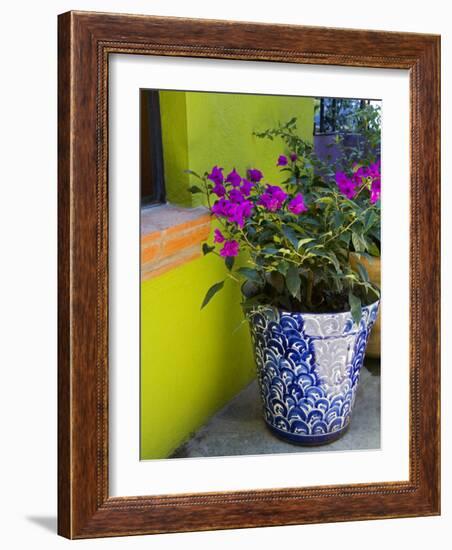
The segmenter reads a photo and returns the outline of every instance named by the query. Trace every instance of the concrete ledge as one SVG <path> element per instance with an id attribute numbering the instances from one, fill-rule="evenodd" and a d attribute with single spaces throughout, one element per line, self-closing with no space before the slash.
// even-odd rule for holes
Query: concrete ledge
<path id="1" fill-rule="evenodd" d="M 211 226 L 211 218 L 207 209 L 203 207 L 193 208 L 185 208 L 166 204 L 143 209 L 141 213 L 141 281 L 147 280 L 194 259 L 201 255 L 201 243 L 208 238 Z"/>

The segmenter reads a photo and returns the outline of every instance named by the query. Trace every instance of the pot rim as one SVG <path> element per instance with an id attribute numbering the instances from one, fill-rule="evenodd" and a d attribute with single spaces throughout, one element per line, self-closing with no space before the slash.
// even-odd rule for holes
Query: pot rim
<path id="1" fill-rule="evenodd" d="M 304 317 L 309 316 L 313 316 L 317 317 L 322 316 L 336 316 L 349 314 L 351 317 L 351 310 L 342 311 L 338 312 L 324 312 L 320 313 L 310 312 L 293 312 L 273 306 L 269 305 L 261 305 L 259 306 L 253 306 L 253 308 L 258 307 L 268 309 L 275 310 L 282 314 L 293 316 L 296 315 L 300 315 Z M 376 305 L 380 304 L 381 299 L 379 299 L 374 302 L 365 306 L 361 306 L 361 310 L 370 308 Z M 245 309 L 245 314 L 247 313 Z"/>

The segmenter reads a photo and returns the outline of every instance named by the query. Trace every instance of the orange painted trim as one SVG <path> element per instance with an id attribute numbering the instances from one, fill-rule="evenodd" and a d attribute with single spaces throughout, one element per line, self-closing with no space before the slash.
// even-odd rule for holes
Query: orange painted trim
<path id="1" fill-rule="evenodd" d="M 144 281 L 162 274 L 189 261 L 191 261 L 201 256 L 201 245 L 209 236 L 211 229 L 211 216 L 208 214 L 204 214 L 198 218 L 182 223 L 160 231 L 156 231 L 146 234 L 141 237 L 141 280 Z"/>
<path id="2" fill-rule="evenodd" d="M 181 251 L 196 244 L 199 244 L 208 238 L 210 231 L 210 223 L 193 228 L 193 229 L 177 232 L 173 231 L 170 235 L 166 234 L 162 240 L 162 249 L 161 251 L 162 257 L 167 257 L 176 254 Z"/>

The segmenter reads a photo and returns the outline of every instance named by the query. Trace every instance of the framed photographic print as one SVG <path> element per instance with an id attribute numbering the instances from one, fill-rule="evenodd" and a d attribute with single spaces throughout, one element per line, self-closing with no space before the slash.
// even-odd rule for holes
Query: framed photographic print
<path id="1" fill-rule="evenodd" d="M 59 19 L 59 534 L 78 538 L 431 515 L 440 513 L 439 366 L 439 36 L 82 12 L 68 12 Z"/>

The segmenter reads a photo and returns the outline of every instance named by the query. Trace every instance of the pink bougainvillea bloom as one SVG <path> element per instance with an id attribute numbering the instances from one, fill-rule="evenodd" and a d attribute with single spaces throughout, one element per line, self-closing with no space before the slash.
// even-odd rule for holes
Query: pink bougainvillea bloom
<path id="1" fill-rule="evenodd" d="M 381 177 L 380 168 L 381 170 L 380 161 L 377 161 L 369 166 L 369 175 L 374 178 L 379 178 Z"/>
<path id="2" fill-rule="evenodd" d="M 245 199 L 241 195 L 241 202 L 235 202 L 222 198 L 215 202 L 211 209 L 213 214 L 217 216 L 226 218 L 228 222 L 237 224 L 240 228 L 244 227 L 245 219 L 251 215 L 253 203 L 250 201 Z M 238 190 L 235 191 L 240 194 Z"/>
<path id="3" fill-rule="evenodd" d="M 357 183 L 346 176 L 346 174 L 342 172 L 337 172 L 335 176 L 336 182 L 339 189 L 341 193 L 345 195 L 347 198 L 352 199 L 356 196 L 356 191 Z"/>
<path id="4" fill-rule="evenodd" d="M 223 170 L 224 169 L 217 166 L 213 166 L 211 173 L 207 175 L 207 178 L 211 180 L 214 184 L 222 184 L 224 180 L 224 177 L 222 172 Z"/>
<path id="5" fill-rule="evenodd" d="M 248 200 L 246 200 L 241 203 L 240 208 L 241 208 L 241 212 L 244 218 L 247 218 L 251 216 L 253 207 L 253 203 Z"/>
<path id="6" fill-rule="evenodd" d="M 224 242 L 225 241 L 225 237 L 224 236 L 219 229 L 215 229 L 214 234 L 214 243 L 218 243 L 219 244 Z"/>
<path id="7" fill-rule="evenodd" d="M 373 205 L 374 204 L 379 200 L 381 192 L 381 178 L 377 178 L 372 181 L 370 192 L 370 201 Z"/>
<path id="8" fill-rule="evenodd" d="M 299 192 L 288 204 L 288 210 L 293 213 L 297 215 L 307 211 L 308 209 L 306 205 L 305 204 L 303 195 Z"/>
<path id="9" fill-rule="evenodd" d="M 293 163 L 294 162 L 296 161 L 298 157 L 296 153 L 294 153 L 294 152 L 290 154 L 290 159 Z"/>
<path id="10" fill-rule="evenodd" d="M 352 179 L 352 181 L 356 187 L 361 186 L 364 182 L 364 180 L 368 178 L 370 174 L 369 175 L 369 171 L 368 167 L 362 166 L 358 168 L 357 168 L 353 174 Z"/>
<path id="11" fill-rule="evenodd" d="M 277 166 L 285 166 L 288 164 L 288 160 L 286 156 L 285 155 L 281 155 L 278 157 Z"/>
<path id="12" fill-rule="evenodd" d="M 223 184 L 219 182 L 217 182 L 212 189 L 212 193 L 216 194 L 219 198 L 224 197 L 224 196 L 226 192 L 225 188 Z"/>
<path id="13" fill-rule="evenodd" d="M 228 174 L 225 181 L 229 183 L 234 187 L 238 187 L 240 185 L 241 181 L 241 177 L 234 168 L 233 171 Z"/>
<path id="14" fill-rule="evenodd" d="M 234 257 L 238 255 L 239 247 L 239 243 L 235 240 L 229 240 L 224 243 L 224 244 L 221 250 L 220 251 L 220 255 L 223 257 Z"/>
<path id="15" fill-rule="evenodd" d="M 240 187 L 240 191 L 241 193 L 244 197 L 248 197 L 250 195 L 252 187 L 256 184 L 255 183 L 246 179 L 242 179 L 242 184 Z"/>
<path id="16" fill-rule="evenodd" d="M 242 193 L 239 189 L 233 188 L 229 193 L 229 197 L 231 201 L 235 203 L 239 203 L 243 202 L 244 198 Z"/>
<path id="17" fill-rule="evenodd" d="M 267 184 L 266 190 L 260 197 L 257 204 L 263 207 L 269 211 L 274 212 L 282 207 L 283 203 L 287 199 L 288 195 L 278 186 L 274 186 Z"/>
<path id="18" fill-rule="evenodd" d="M 212 213 L 216 215 L 217 216 L 224 216 L 226 215 L 225 210 L 226 206 L 229 202 L 224 198 L 220 198 L 219 200 L 214 203 L 211 209 Z"/>
<path id="19" fill-rule="evenodd" d="M 227 219 L 229 221 L 238 225 L 238 227 L 243 228 L 246 219 L 251 215 L 253 203 L 247 200 L 244 200 L 240 203 L 233 204 L 233 209 Z"/>
<path id="20" fill-rule="evenodd" d="M 256 169 L 249 169 L 248 172 L 248 178 L 253 182 L 259 183 L 258 182 L 263 178 L 263 174 L 260 170 Z"/>

